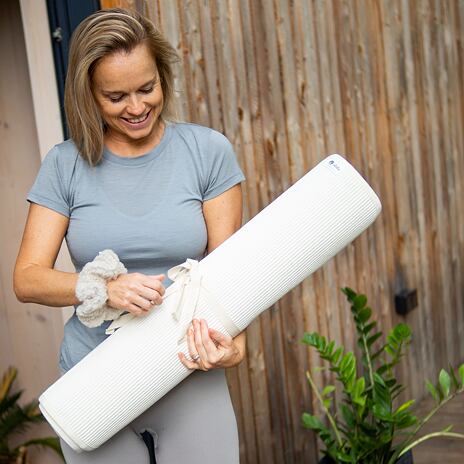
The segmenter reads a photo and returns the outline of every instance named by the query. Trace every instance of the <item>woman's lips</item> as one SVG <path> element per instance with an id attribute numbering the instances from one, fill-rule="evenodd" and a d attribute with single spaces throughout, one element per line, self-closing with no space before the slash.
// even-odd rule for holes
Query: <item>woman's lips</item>
<path id="1" fill-rule="evenodd" d="M 147 127 L 150 123 L 151 121 L 152 111 L 150 110 L 146 115 L 144 120 L 143 120 L 139 122 L 131 122 L 127 119 L 122 117 L 120 118 L 123 122 L 125 126 L 133 130 L 143 129 Z"/>

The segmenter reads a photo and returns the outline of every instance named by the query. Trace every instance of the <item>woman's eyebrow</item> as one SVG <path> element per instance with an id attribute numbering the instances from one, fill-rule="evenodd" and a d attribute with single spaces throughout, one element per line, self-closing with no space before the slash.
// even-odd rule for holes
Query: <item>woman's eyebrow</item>
<path id="1" fill-rule="evenodd" d="M 102 89 L 102 93 L 109 95 L 110 94 L 123 94 L 127 92 L 120 90 L 108 90 Z M 154 84 L 155 84 L 158 79 L 158 77 L 156 76 L 152 78 L 152 79 L 145 83 L 140 86 L 139 88 L 143 88 L 149 85 Z"/>

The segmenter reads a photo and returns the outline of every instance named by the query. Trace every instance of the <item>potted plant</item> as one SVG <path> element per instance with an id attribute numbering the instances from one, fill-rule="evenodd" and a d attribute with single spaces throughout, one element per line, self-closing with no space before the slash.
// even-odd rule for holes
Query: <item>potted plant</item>
<path id="1" fill-rule="evenodd" d="M 362 373 L 359 377 L 356 356 L 317 333 L 305 333 L 301 342 L 317 350 L 320 357 L 328 363 L 328 369 L 333 373 L 342 391 L 342 401 L 336 408 L 334 404 L 335 385 L 326 385 L 321 391 L 317 387 L 310 371 L 306 373 L 308 381 L 326 416 L 326 423 L 306 411 L 302 416 L 303 426 L 316 432 L 325 447 L 321 464 L 355 463 L 360 464 L 412 464 L 412 448 L 430 438 L 441 436 L 457 438 L 464 438 L 462 434 L 452 432 L 450 426 L 443 430 L 417 438 L 419 431 L 442 406 L 464 391 L 464 364 L 460 366 L 456 374 L 452 367 L 440 371 L 437 384 L 426 382 L 427 389 L 435 400 L 435 407 L 421 420 L 410 412 L 415 399 L 397 406 L 397 397 L 404 390 L 395 376 L 394 369 L 404 354 L 411 341 L 411 330 L 406 324 L 400 323 L 393 328 L 386 338 L 385 342 L 378 346 L 382 333 L 376 330 L 376 322 L 371 320 L 372 310 L 367 304 L 367 298 L 347 287 L 342 289 L 350 304 L 358 337 L 357 344 L 361 352 Z"/>
<path id="2" fill-rule="evenodd" d="M 17 371 L 14 367 L 9 367 L 4 374 L 0 388 L 0 464 L 27 464 L 27 449 L 31 446 L 39 445 L 51 448 L 64 460 L 59 441 L 57 437 L 47 437 L 28 440 L 14 447 L 10 447 L 9 441 L 13 435 L 23 432 L 32 424 L 42 422 L 45 420 L 41 413 L 35 400 L 21 407 L 18 402 L 22 394 L 22 390 L 12 394 L 12 385 L 17 375 Z"/>

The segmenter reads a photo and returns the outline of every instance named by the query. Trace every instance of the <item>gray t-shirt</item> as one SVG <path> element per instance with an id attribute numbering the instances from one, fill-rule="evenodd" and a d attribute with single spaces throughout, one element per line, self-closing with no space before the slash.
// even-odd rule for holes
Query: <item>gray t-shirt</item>
<path id="1" fill-rule="evenodd" d="M 120 157 L 105 148 L 102 161 L 92 168 L 79 154 L 73 142 L 68 140 L 53 147 L 44 159 L 36 179 L 26 199 L 54 210 L 70 219 L 65 238 L 77 273 L 102 250 L 111 249 L 117 254 L 130 273 L 159 274 L 189 258 L 200 259 L 204 256 L 207 243 L 207 232 L 202 209 L 202 202 L 215 197 L 244 180 L 231 144 L 222 134 L 209 128 L 187 123 L 168 123 L 160 143 L 148 153 L 134 157 Z M 66 372 L 107 337 L 105 331 L 110 321 L 95 328 L 88 328 L 81 323 L 74 313 L 65 326 L 60 356 L 60 368 Z M 167 287 L 171 282 L 166 278 L 164 283 Z"/>

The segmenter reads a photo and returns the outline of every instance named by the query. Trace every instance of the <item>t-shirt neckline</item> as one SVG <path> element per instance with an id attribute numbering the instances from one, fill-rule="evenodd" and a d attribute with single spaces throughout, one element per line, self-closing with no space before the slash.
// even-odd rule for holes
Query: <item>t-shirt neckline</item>
<path id="1" fill-rule="evenodd" d="M 151 161 L 159 155 L 163 151 L 169 140 L 171 136 L 171 124 L 165 121 L 165 126 L 163 134 L 161 139 L 159 143 L 152 149 L 148 152 L 144 154 L 132 157 L 122 156 L 116 154 L 111 152 L 105 145 L 103 151 L 103 156 L 106 160 L 122 165 L 138 166 L 143 165 Z"/>

